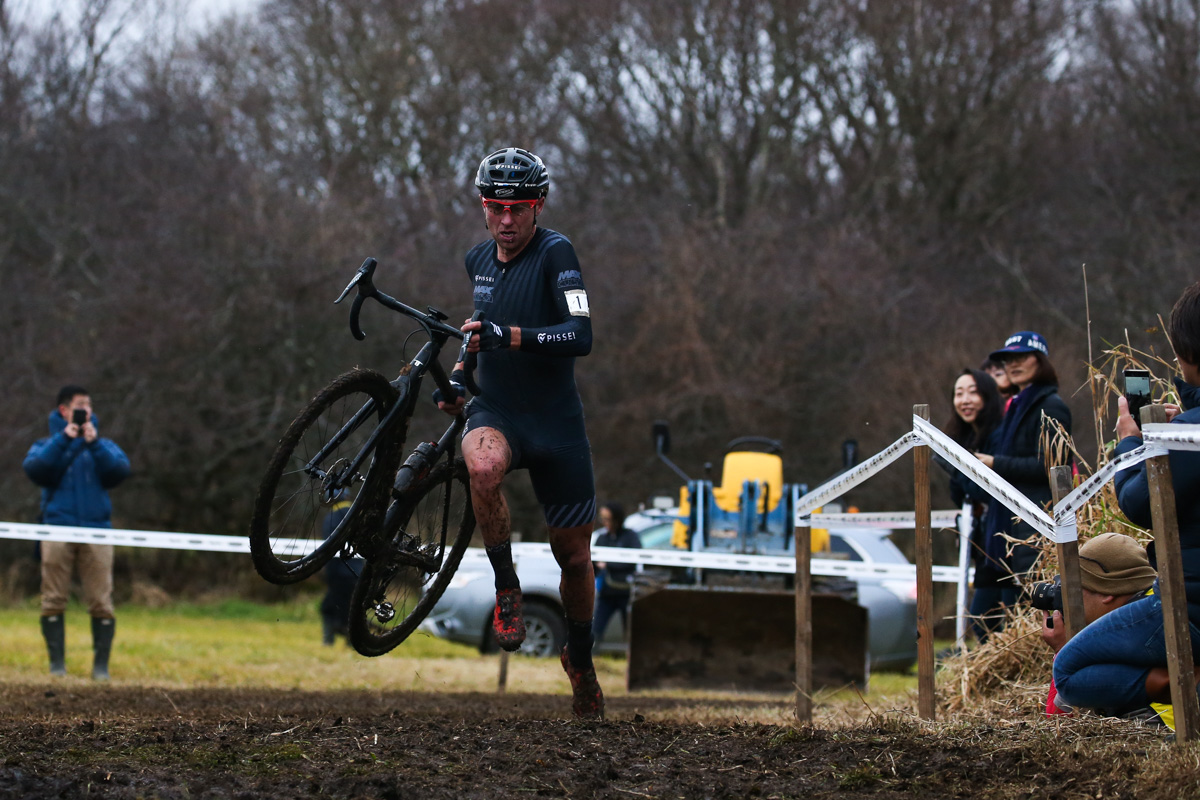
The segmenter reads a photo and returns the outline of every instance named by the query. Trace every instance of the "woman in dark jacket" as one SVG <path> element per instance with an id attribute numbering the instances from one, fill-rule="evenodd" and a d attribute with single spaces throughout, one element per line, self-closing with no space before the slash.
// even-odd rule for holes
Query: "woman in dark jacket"
<path id="1" fill-rule="evenodd" d="M 968 451 L 991 453 L 993 437 L 1002 417 L 1005 402 L 995 380 L 985 371 L 965 368 L 955 381 L 952 397 L 953 415 L 942 429 L 951 439 Z M 990 496 L 942 457 L 935 455 L 933 460 L 950 474 L 949 490 L 953 504 L 958 508 L 970 501 L 972 517 L 970 550 L 973 564 L 978 571 L 984 561 L 983 532 L 982 524 Z"/>
<path id="2" fill-rule="evenodd" d="M 994 435 L 991 453 L 977 452 L 978 458 L 1037 505 L 1045 506 L 1052 501 L 1046 454 L 1043 448 L 1050 420 L 1058 422 L 1068 435 L 1071 430 L 1071 413 L 1057 391 L 1057 375 L 1049 360 L 1045 339 L 1037 333 L 1025 331 L 1014 334 L 990 357 L 1003 363 L 1008 377 L 1018 390 Z M 1014 519 L 1013 513 L 1000 502 L 991 502 L 983 523 L 984 562 L 976 571 L 971 612 L 980 641 L 1003 625 L 1003 607 L 1016 604 L 1020 590 L 1018 579 L 1032 568 L 1040 550 L 1036 545 L 1036 532 L 1026 521 Z M 1007 537 L 1030 540 L 1034 544 L 1012 544 Z"/>
<path id="3" fill-rule="evenodd" d="M 594 562 L 597 587 L 593 624 L 594 635 L 597 642 L 601 641 L 612 616 L 619 613 L 623 621 L 627 621 L 627 608 L 631 593 L 630 579 L 636 570 L 636 565 L 631 563 Z M 641 538 L 634 532 L 624 527 L 625 513 L 621 504 L 610 502 L 601 507 L 598 516 L 604 531 L 595 539 L 593 547 L 616 547 L 642 549 Z"/>
<path id="4" fill-rule="evenodd" d="M 985 371 L 965 368 L 955 381 L 952 397 L 953 414 L 942 430 L 953 440 L 968 451 L 990 453 L 992 436 L 1002 420 L 1004 401 L 995 380 Z M 950 488 L 951 500 L 956 506 L 960 506 L 968 499 L 986 503 L 988 496 L 945 460 L 938 457 L 936 462 L 951 474 Z"/>

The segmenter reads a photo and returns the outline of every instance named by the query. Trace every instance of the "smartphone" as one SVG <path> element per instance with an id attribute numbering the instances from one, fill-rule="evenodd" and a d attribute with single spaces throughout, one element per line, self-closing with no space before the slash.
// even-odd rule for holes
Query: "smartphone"
<path id="1" fill-rule="evenodd" d="M 1144 369 L 1124 369 L 1124 394 L 1127 400 L 1130 413 L 1140 429 L 1140 410 L 1151 403 L 1150 372 Z"/>
<path id="2" fill-rule="evenodd" d="M 88 420 L 88 413 L 86 409 L 79 408 L 72 411 L 72 423 L 78 426 L 84 425 Z"/>

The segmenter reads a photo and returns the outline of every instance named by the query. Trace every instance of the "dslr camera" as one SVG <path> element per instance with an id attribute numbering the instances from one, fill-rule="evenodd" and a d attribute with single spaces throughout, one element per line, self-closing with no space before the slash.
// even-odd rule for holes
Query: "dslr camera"
<path id="1" fill-rule="evenodd" d="M 1050 613 L 1055 611 L 1064 612 L 1060 577 L 1056 576 L 1053 581 L 1042 582 L 1031 585 L 1026 591 L 1026 598 L 1032 607 Z"/>

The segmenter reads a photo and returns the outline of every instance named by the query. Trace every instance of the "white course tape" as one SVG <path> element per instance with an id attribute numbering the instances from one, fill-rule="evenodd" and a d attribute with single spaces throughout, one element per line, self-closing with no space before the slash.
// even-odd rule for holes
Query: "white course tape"
<path id="1" fill-rule="evenodd" d="M 143 531 L 4 522 L 0 522 L 0 538 L 39 541 L 94 544 L 154 548 L 239 553 L 250 553 L 248 537 L 204 534 Z M 311 542 L 295 540 L 279 540 L 279 545 L 286 546 L 290 543 L 295 549 L 289 551 L 297 555 L 313 547 Z"/>
<path id="2" fill-rule="evenodd" d="M 790 556 L 774 556 L 677 550 L 636 549 L 604 547 L 592 547 L 592 560 L 617 563 L 784 574 L 795 574 L 795 558 Z M 915 580 L 916 565 L 865 563 L 815 557 L 811 559 L 811 574 L 828 576 L 890 578 Z M 514 557 L 534 555 L 552 557 L 550 545 L 541 543 L 514 543 L 512 546 Z M 952 583 L 958 582 L 958 566 L 934 566 L 934 581 Z"/>
<path id="3" fill-rule="evenodd" d="M 795 512 L 796 524 L 810 515 L 813 510 L 840 497 L 852 488 L 862 483 L 905 454 L 915 443 L 916 437 L 913 431 L 905 434 L 889 447 L 850 470 L 819 486 L 798 499 Z"/>
<path id="4" fill-rule="evenodd" d="M 1117 472 L 1137 465 L 1149 458 L 1167 454 L 1169 450 L 1156 444 L 1145 444 L 1110 461 L 1100 470 L 1084 481 L 1057 504 L 1054 509 L 1056 524 L 1065 526 L 1074 522 L 1077 513 L 1091 497 L 1098 493 Z"/>
<path id="5" fill-rule="evenodd" d="M 899 512 L 812 513 L 809 520 L 815 528 L 831 527 L 852 527 L 898 529 L 915 528 L 915 512 L 903 511 Z M 959 510 L 944 510 L 931 512 L 931 523 L 934 528 L 955 528 L 958 524 Z"/>
<path id="6" fill-rule="evenodd" d="M 0 539 L 77 543 L 246 554 L 250 552 L 248 537 L 242 536 L 146 531 L 0 522 Z M 662 550 L 592 547 L 592 559 L 626 563 L 790 574 L 795 572 L 795 561 L 792 557 L 707 553 L 679 550 Z M 915 567 L 908 565 L 875 565 L 829 559 L 813 558 L 812 574 L 853 577 L 913 578 Z M 514 554 L 553 556 L 549 543 L 513 543 Z M 314 543 L 307 540 L 276 540 L 277 547 L 292 546 L 291 553 L 297 556 L 312 549 Z M 953 575 L 938 578 L 938 570 L 954 571 L 954 567 L 935 567 L 935 580 L 954 581 Z"/>
<path id="7" fill-rule="evenodd" d="M 1168 424 L 1159 423 L 1148 424 L 1143 425 L 1143 440 L 1145 444 L 1156 444 L 1174 450 L 1200 450 L 1200 425 Z"/>
<path id="8" fill-rule="evenodd" d="M 1044 536 L 1055 542 L 1075 541 L 1077 537 L 1073 523 L 1068 526 L 1057 526 L 1051 517 L 1008 482 L 982 463 L 978 458 L 953 441 L 929 422 L 914 415 L 914 431 L 919 438 L 973 481 Z"/>

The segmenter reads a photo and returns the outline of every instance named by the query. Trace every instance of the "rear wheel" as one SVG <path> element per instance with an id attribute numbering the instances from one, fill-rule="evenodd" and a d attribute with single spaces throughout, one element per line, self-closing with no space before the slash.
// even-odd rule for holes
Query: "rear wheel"
<path id="1" fill-rule="evenodd" d="M 350 641 L 359 653 L 376 657 L 393 649 L 411 634 L 437 603 L 457 568 L 468 545 L 475 526 L 466 467 L 461 459 L 439 463 L 425 478 L 417 481 L 398 499 L 390 513 L 399 514 L 398 531 L 383 554 L 366 564 L 355 587 L 350 614 Z"/>
<path id="2" fill-rule="evenodd" d="M 396 390 L 381 373 L 356 369 L 339 377 L 319 393 L 288 428 L 278 445 L 258 490 L 250 530 L 250 545 L 253 562 L 261 577 L 276 584 L 293 584 L 313 574 L 338 553 L 357 526 L 379 523 L 391 482 L 398 468 L 402 443 L 382 437 L 372 450 L 365 450 L 369 437 L 399 397 Z"/>

